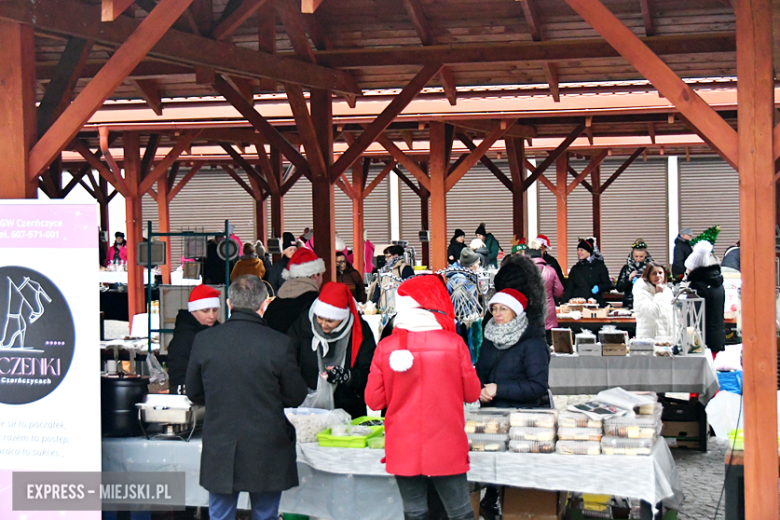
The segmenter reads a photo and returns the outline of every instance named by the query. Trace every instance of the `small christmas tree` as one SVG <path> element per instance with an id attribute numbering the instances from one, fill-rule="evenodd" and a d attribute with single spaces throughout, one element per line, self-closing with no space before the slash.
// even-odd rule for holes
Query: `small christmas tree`
<path id="1" fill-rule="evenodd" d="M 699 235 L 690 241 L 690 245 L 692 246 L 701 241 L 705 240 L 709 242 L 714 246 L 721 229 L 717 225 L 707 229 Z"/>

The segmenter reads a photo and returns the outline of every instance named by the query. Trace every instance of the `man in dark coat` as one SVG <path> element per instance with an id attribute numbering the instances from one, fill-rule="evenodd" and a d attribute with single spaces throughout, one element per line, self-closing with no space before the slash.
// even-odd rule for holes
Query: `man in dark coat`
<path id="1" fill-rule="evenodd" d="M 685 261 L 693 251 L 690 241 L 693 237 L 693 232 L 691 228 L 683 228 L 675 239 L 675 243 L 673 255 L 672 274 L 675 281 L 679 281 L 686 272 Z"/>
<path id="2" fill-rule="evenodd" d="M 448 247 L 448 263 L 451 265 L 458 261 L 462 250 L 467 247 L 465 243 L 465 237 L 466 235 L 464 231 L 460 229 L 456 229 L 450 243 Z"/>
<path id="3" fill-rule="evenodd" d="M 285 334 L 300 316 L 307 315 L 309 308 L 317 297 L 322 283 L 322 274 L 326 270 L 323 260 L 317 257 L 315 253 L 306 247 L 300 247 L 293 255 L 288 264 L 288 268 L 283 272 L 284 283 L 277 293 L 277 297 L 269 304 L 265 312 L 264 317 L 270 327 Z"/>
<path id="4" fill-rule="evenodd" d="M 583 240 L 578 244 L 577 251 L 579 261 L 571 268 L 562 301 L 567 302 L 573 298 L 595 299 L 601 308 L 605 306 L 605 301 L 603 297 L 603 293 L 611 291 L 613 287 L 607 268 L 601 255 L 590 240 Z"/>
<path id="5" fill-rule="evenodd" d="M 296 240 L 293 234 L 288 232 L 284 232 L 282 238 L 282 255 L 278 262 L 274 263 L 270 269 L 267 269 L 267 279 L 274 291 L 274 294 L 278 293 L 281 286 L 284 282 L 282 275 L 288 264 L 290 259 L 296 251 Z"/>
<path id="6" fill-rule="evenodd" d="M 249 492 L 252 505 L 252 518 L 259 520 L 277 520 L 281 492 L 298 485 L 295 430 L 285 417 L 284 408 L 300 406 L 307 394 L 306 385 L 295 362 L 295 355 L 289 338 L 269 328 L 260 315 L 260 308 L 267 296 L 265 285 L 257 276 L 245 275 L 236 279 L 230 286 L 228 304 L 232 311 L 230 319 L 218 328 L 205 331 L 196 337 L 186 379 L 187 396 L 195 403 L 207 404 L 204 424 L 200 471 L 200 485 L 209 491 L 209 510 L 211 520 L 234 520 L 236 512 L 238 492 Z"/>

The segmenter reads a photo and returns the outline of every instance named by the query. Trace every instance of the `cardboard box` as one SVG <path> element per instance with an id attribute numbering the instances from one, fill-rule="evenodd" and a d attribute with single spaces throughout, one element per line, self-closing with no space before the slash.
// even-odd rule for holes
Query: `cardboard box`
<path id="1" fill-rule="evenodd" d="M 567 494 L 562 492 L 515 488 L 506 487 L 504 491 L 503 504 L 503 520 L 562 520 L 565 513 Z"/>
<path id="2" fill-rule="evenodd" d="M 610 306 L 603 308 L 583 308 L 582 312 L 583 318 L 591 319 L 596 318 L 608 318 L 609 313 L 611 310 Z"/>
<path id="3" fill-rule="evenodd" d="M 669 437 L 678 439 L 698 439 L 700 435 L 700 424 L 696 421 L 666 421 L 668 422 L 663 422 L 661 435 L 665 437 Z"/>
<path id="4" fill-rule="evenodd" d="M 602 345 L 602 356 L 627 356 L 627 345 L 624 344 L 606 343 Z"/>
<path id="5" fill-rule="evenodd" d="M 602 356 L 602 347 L 600 343 L 595 343 L 591 344 L 585 343 L 577 346 L 577 351 L 578 355 L 585 356 Z"/>

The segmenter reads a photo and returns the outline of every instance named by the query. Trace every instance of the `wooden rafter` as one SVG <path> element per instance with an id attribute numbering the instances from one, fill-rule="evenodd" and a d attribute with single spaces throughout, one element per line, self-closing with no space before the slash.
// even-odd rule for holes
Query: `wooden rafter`
<path id="1" fill-rule="evenodd" d="M 653 17 L 654 0 L 639 0 L 642 13 L 643 20 L 645 31 L 645 36 L 654 36 L 656 31 L 655 25 Z"/>
<path id="2" fill-rule="evenodd" d="M 222 42 L 176 30 L 169 30 L 148 53 L 149 57 L 163 60 L 174 64 L 215 69 L 222 73 L 257 79 L 266 78 L 341 93 L 361 95 L 361 89 L 349 73 L 307 63 Z M 27 24 L 32 24 L 32 17 L 36 18 L 36 30 L 89 39 L 101 44 L 113 47 L 122 45 L 140 24 L 129 17 L 121 17 L 109 25 L 99 22 L 99 10 L 74 0 L 50 0 L 46 2 L 26 3 L 18 6 L 15 2 L 0 2 L 0 18 Z"/>
<path id="3" fill-rule="evenodd" d="M 608 155 L 609 150 L 604 150 L 593 156 L 589 162 L 589 163 L 577 177 L 565 188 L 567 196 L 590 175 L 599 167 Z"/>
<path id="4" fill-rule="evenodd" d="M 288 37 L 295 53 L 302 60 L 313 64 L 317 62 L 314 56 L 314 52 L 309 43 L 306 33 L 306 25 L 300 9 L 296 5 L 297 0 L 276 0 L 276 9 L 281 19 Z"/>
<path id="5" fill-rule="evenodd" d="M 176 179 L 180 170 L 182 164 L 181 161 L 175 161 L 171 167 L 165 180 L 165 186 L 166 198 L 168 193 L 175 185 Z M 161 179 L 158 184 L 163 181 L 163 179 Z"/>
<path id="6" fill-rule="evenodd" d="M 447 174 L 448 176 L 452 174 L 469 156 L 471 154 L 467 153 L 463 153 L 452 164 L 450 164 Z M 473 148 L 476 148 L 476 144 L 475 147 Z"/>
<path id="7" fill-rule="evenodd" d="M 173 200 L 175 197 L 183 188 L 197 173 L 205 163 L 201 161 L 193 162 L 193 165 L 186 175 L 180 180 L 176 186 L 170 189 L 167 196 L 169 202 Z"/>
<path id="8" fill-rule="evenodd" d="M 237 184 L 249 194 L 252 198 L 256 198 L 256 194 L 253 190 L 230 166 L 223 164 L 219 166 L 235 180 Z"/>
<path id="9" fill-rule="evenodd" d="M 314 177 L 328 178 L 327 168 L 322 151 L 319 144 L 317 133 L 302 90 L 299 85 L 285 84 L 285 89 L 287 93 L 287 97 L 291 107 L 299 134 L 303 143 L 310 169 Z"/>
<path id="10" fill-rule="evenodd" d="M 301 12 L 307 14 L 313 14 L 317 9 L 323 2 L 325 0 L 301 0 Z"/>
<path id="11" fill-rule="evenodd" d="M 422 197 L 422 192 L 420 188 L 416 185 L 397 167 L 393 169 L 396 174 L 418 197 Z M 426 189 L 423 184 L 423 189 Z"/>
<path id="12" fill-rule="evenodd" d="M 233 146 L 227 143 L 220 143 L 220 145 L 246 173 L 251 182 L 257 183 L 263 190 L 271 192 L 269 184 L 245 158 L 233 148 Z M 262 198 L 262 193 L 258 190 L 254 196 L 257 198 Z"/>
<path id="13" fill-rule="evenodd" d="M 301 177 L 311 175 L 308 171 L 308 167 L 303 169 L 295 167 L 288 179 L 284 181 L 284 182 L 281 188 L 281 195 L 284 196 L 295 184 Z"/>
<path id="14" fill-rule="evenodd" d="M 199 130 L 191 130 L 184 133 L 177 141 L 175 145 L 161 162 L 155 166 L 148 176 L 141 181 L 139 185 L 138 192 L 142 195 L 152 188 L 157 181 L 167 174 L 169 169 L 182 153 L 189 148 L 194 140 L 199 134 Z"/>
<path id="15" fill-rule="evenodd" d="M 588 192 L 593 193 L 593 188 L 589 182 L 585 180 L 582 180 L 580 184 L 581 185 L 585 188 Z M 568 165 L 568 170 L 570 174 L 573 178 L 577 178 L 579 174 L 574 169 L 571 165 Z"/>
<path id="16" fill-rule="evenodd" d="M 537 42 L 545 41 L 546 35 L 536 8 L 535 0 L 521 0 L 522 9 L 533 40 Z M 558 68 L 557 64 L 550 62 L 542 62 L 542 68 L 552 97 L 555 102 L 560 102 L 559 84 L 558 75 Z"/>
<path id="17" fill-rule="evenodd" d="M 187 7 L 192 0 L 161 0 L 157 7 L 140 23 L 129 37 L 94 78 L 51 126 L 30 152 L 28 179 L 33 180 L 62 151 L 94 113 L 124 80 L 127 76 L 143 59 Z"/>
<path id="18" fill-rule="evenodd" d="M 102 0 L 101 21 L 104 22 L 112 22 L 118 18 L 125 10 L 133 4 L 135 0 Z"/>
<path id="19" fill-rule="evenodd" d="M 598 0 L 564 0 L 598 32 L 663 95 L 711 141 L 720 155 L 737 170 L 739 160 L 737 132 L 662 60 Z"/>
<path id="20" fill-rule="evenodd" d="M 363 191 L 363 199 L 367 198 L 374 189 L 385 179 L 388 174 L 396 168 L 397 162 L 393 159 L 391 159 L 382 170 Z"/>
<path id="21" fill-rule="evenodd" d="M 153 132 L 149 137 L 145 151 L 141 163 L 140 173 L 141 179 L 145 178 L 149 173 L 153 164 L 161 139 L 161 135 Z"/>
<path id="22" fill-rule="evenodd" d="M 348 180 L 344 174 L 338 179 L 336 180 L 335 184 L 352 200 L 357 200 L 358 196 L 355 192 L 352 185 Z"/>
<path id="23" fill-rule="evenodd" d="M 536 167 L 523 184 L 523 191 L 527 190 L 546 170 L 551 165 L 560 157 L 579 136 L 585 128 L 585 123 L 582 123 L 576 127 L 572 133 L 567 136 L 556 149 L 549 153 L 548 157 L 540 164 Z"/>
<path id="24" fill-rule="evenodd" d="M 163 107 L 161 98 L 157 86 L 153 80 L 131 79 L 129 81 L 138 92 L 146 103 L 158 116 L 162 116 L 163 112 Z"/>
<path id="25" fill-rule="evenodd" d="M 63 198 L 67 196 L 78 183 L 87 173 L 91 171 L 90 165 L 87 164 L 74 174 L 72 174 L 72 178 L 66 186 L 62 189 Z"/>
<path id="26" fill-rule="evenodd" d="M 491 171 L 494 175 L 508 190 L 513 191 L 513 186 L 511 181 L 506 176 L 502 170 L 491 160 L 485 155 L 480 158 L 480 162 Z M 478 147 L 466 134 L 460 132 L 456 134 L 458 139 L 472 152 Z M 507 131 L 504 136 L 506 140 Z"/>
<path id="27" fill-rule="evenodd" d="M 489 133 L 492 129 L 492 122 L 488 120 L 448 120 L 447 122 L 461 129 L 481 133 Z M 526 138 L 531 137 L 537 137 L 537 133 L 534 127 L 529 125 L 524 125 L 517 122 L 508 129 L 505 136 L 510 137 Z"/>
<path id="28" fill-rule="evenodd" d="M 211 37 L 217 40 L 228 40 L 236 30 L 268 0 L 243 0 L 238 8 L 234 10 L 227 16 L 222 19 L 216 26 L 211 33 Z"/>
<path id="29" fill-rule="evenodd" d="M 265 150 L 264 146 L 256 146 L 256 151 L 258 156 L 260 169 L 267 183 L 268 188 L 267 191 L 271 194 L 279 195 L 280 191 L 280 181 L 274 173 L 273 166 Z"/>
<path id="30" fill-rule="evenodd" d="M 448 176 L 445 182 L 445 190 L 449 192 L 455 185 L 485 154 L 498 139 L 502 138 L 513 121 L 496 125 L 495 129 L 487 136 L 483 140 L 456 169 L 452 174 Z"/>
<path id="31" fill-rule="evenodd" d="M 82 156 L 89 164 L 93 169 L 97 170 L 101 176 L 124 196 L 128 193 L 121 188 L 120 187 L 119 183 L 105 163 L 102 162 L 89 148 L 81 139 L 75 139 L 70 143 L 70 147 Z"/>
<path id="32" fill-rule="evenodd" d="M 635 161 L 646 149 L 643 147 L 644 148 L 638 148 L 613 174 L 608 180 L 603 183 L 599 191 L 602 193 Z"/>
<path id="33" fill-rule="evenodd" d="M 560 102 L 559 82 L 558 73 L 558 66 L 554 63 L 550 62 L 542 63 L 542 68 L 549 87 L 551 96 L 555 102 Z"/>
<path id="34" fill-rule="evenodd" d="M 430 191 L 430 180 L 427 174 L 421 169 L 417 163 L 396 146 L 394 142 L 386 136 L 381 135 L 375 140 L 385 148 L 398 163 L 406 168 L 426 190 Z"/>
<path id="35" fill-rule="evenodd" d="M 434 76 L 439 72 L 441 65 L 437 64 L 425 65 L 410 82 L 393 99 L 374 121 L 368 125 L 352 145 L 338 159 L 331 168 L 331 179 L 337 178 L 351 166 L 392 122 L 411 102 Z"/>

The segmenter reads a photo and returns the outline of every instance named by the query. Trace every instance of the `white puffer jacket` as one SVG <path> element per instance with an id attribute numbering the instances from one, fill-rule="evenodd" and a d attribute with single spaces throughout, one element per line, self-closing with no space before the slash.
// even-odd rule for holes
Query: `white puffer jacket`
<path id="1" fill-rule="evenodd" d="M 636 316 L 636 338 L 643 338 L 670 337 L 674 334 L 672 302 L 674 298 L 672 291 L 669 287 L 665 286 L 663 292 L 657 293 L 655 286 L 646 282 L 640 277 L 633 286 L 634 308 Z"/>

